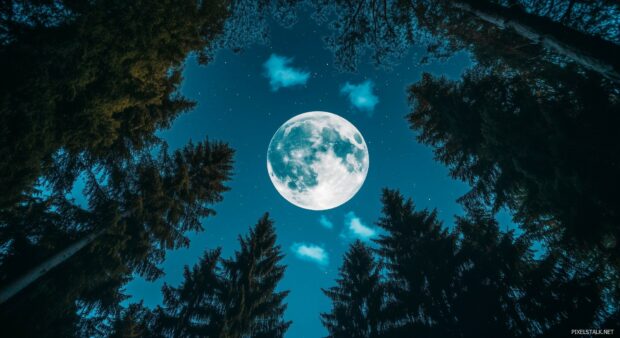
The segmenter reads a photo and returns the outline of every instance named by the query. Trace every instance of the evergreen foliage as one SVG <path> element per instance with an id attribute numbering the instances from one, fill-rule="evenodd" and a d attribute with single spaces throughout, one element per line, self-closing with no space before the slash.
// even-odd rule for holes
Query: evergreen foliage
<path id="1" fill-rule="evenodd" d="M 163 261 L 166 250 L 189 245 L 186 231 L 201 231 L 200 219 L 214 213 L 210 205 L 221 200 L 231 170 L 232 150 L 224 144 L 208 141 L 191 144 L 169 155 L 166 145 L 155 136 L 155 131 L 169 126 L 179 114 L 193 107 L 193 103 L 178 94 L 183 63 L 189 52 L 205 55 L 220 35 L 228 13 L 225 1 L 35 1 L 9 0 L 0 4 L 0 56 L 3 79 L 0 85 L 0 187 L 0 243 L 1 247 L 0 288 L 2 295 L 0 318 L 4 328 L 15 337 L 56 337 L 87 336 L 95 332 L 103 319 L 116 312 L 123 295 L 122 287 L 135 272 L 150 280 L 162 275 L 157 265 Z M 86 206 L 69 199 L 67 195 L 78 178 L 87 181 L 83 194 Z"/>
<path id="2" fill-rule="evenodd" d="M 607 302 L 611 293 L 618 291 L 609 280 L 618 276 L 608 274 L 603 263 L 578 261 L 565 251 L 548 251 L 539 258 L 534 257 L 531 240 L 526 236 L 515 236 L 513 232 L 502 232 L 490 213 L 481 204 L 468 204 L 466 216 L 457 217 L 455 229 L 447 231 L 437 219 L 436 212 L 416 209 L 411 199 L 406 199 L 396 191 L 385 190 L 383 194 L 383 216 L 377 224 L 385 231 L 376 242 L 375 254 L 360 243 L 352 244 L 344 260 L 337 286 L 325 291 L 332 302 L 333 312 L 321 315 L 330 337 L 475 337 L 540 337 L 564 335 L 577 325 L 581 327 L 595 327 L 602 322 L 613 323 L 618 308 Z M 385 263 L 377 266 L 376 259 Z"/>
<path id="3" fill-rule="evenodd" d="M 3 2 L 0 12 L 0 62 L 3 79 L 0 83 L 0 162 L 0 186 L 4 187 L 0 199 L 0 207 L 9 207 L 20 201 L 21 194 L 30 192 L 39 178 L 53 182 L 59 190 L 69 190 L 78 174 L 94 164 L 106 165 L 132 156 L 132 152 L 141 150 L 157 141 L 154 131 L 168 126 L 175 117 L 192 107 L 193 103 L 177 94 L 182 64 L 189 52 L 203 52 L 221 31 L 227 13 L 224 1 L 167 0 L 113 1 L 29 1 L 11 0 Z"/>
<path id="4" fill-rule="evenodd" d="M 5 211 L 1 220 L 3 245 L 7 249 L 2 257 L 1 276 L 1 290 L 36 266 L 72 243 L 95 233 L 85 248 L 65 258 L 53 269 L 40 272 L 32 284 L 21 285 L 21 292 L 0 306 L 0 320 L 14 328 L 15 336 L 33 336 L 44 337 L 55 334 L 54 328 L 80 324 L 78 313 L 87 314 L 94 311 L 104 316 L 114 311 L 123 298 L 122 287 L 135 272 L 150 281 L 162 274 L 158 266 L 164 259 L 166 250 L 188 245 L 187 231 L 201 231 L 200 218 L 214 214 L 210 205 L 221 200 L 231 168 L 232 151 L 225 144 L 205 142 L 196 145 L 190 144 L 170 155 L 165 150 L 157 157 L 145 155 L 130 161 L 117 163 L 113 171 L 106 176 L 93 174 L 87 184 L 88 210 L 55 195 L 49 200 L 35 200 L 16 209 Z M 42 304 L 35 309 L 41 313 L 35 326 L 30 324 L 33 304 Z M 63 319 L 60 326 L 55 319 L 59 317 L 68 316 L 73 320 Z"/>
<path id="5" fill-rule="evenodd" d="M 153 312 L 143 306 L 142 303 L 130 304 L 127 308 L 117 314 L 111 323 L 109 338 L 160 338 L 154 333 L 153 328 L 155 317 Z"/>
<path id="6" fill-rule="evenodd" d="M 283 257 L 280 246 L 276 244 L 276 235 L 272 222 L 266 213 L 250 231 L 248 235 L 239 238 L 240 248 L 230 259 L 221 259 L 219 250 L 207 251 L 196 266 L 191 269 L 185 267 L 184 280 L 179 287 L 163 286 L 164 306 L 158 309 L 157 328 L 167 337 L 205 337 L 234 338 L 251 337 L 255 338 L 282 337 L 291 323 L 282 318 L 287 305 L 283 302 L 289 291 L 275 291 L 284 274 L 285 266 L 279 263 Z"/>
<path id="7" fill-rule="evenodd" d="M 354 71 L 365 52 L 375 64 L 389 66 L 414 46 L 427 48 L 421 64 L 431 57 L 442 59 L 464 50 L 474 57 L 474 66 L 456 80 L 425 74 L 408 89 L 412 111 L 407 118 L 419 141 L 433 147 L 437 159 L 448 167 L 452 176 L 471 184 L 471 191 L 459 199 L 467 213 L 455 218 L 455 227 L 447 230 L 433 210 L 421 210 L 397 191 L 384 190 L 380 237 L 370 245 L 355 241 L 346 254 L 334 287 L 322 290 L 332 302 L 332 311 L 320 315 L 330 338 L 455 337 L 551 337 L 567 335 L 573 328 L 617 328 L 620 323 L 620 223 L 616 194 L 620 187 L 620 143 L 615 140 L 620 119 L 620 4 L 605 0 L 438 0 L 339 1 L 317 0 L 208 0 L 8 0 L 0 2 L 0 305 L 0 334 L 12 337 L 161 337 L 282 338 L 292 322 L 283 320 L 288 292 L 277 290 L 286 269 L 273 225 L 267 214 L 239 240 L 240 247 L 231 258 L 221 258 L 221 249 L 207 250 L 194 267 L 186 267 L 180 286 L 163 286 L 164 304 L 151 311 L 140 303 L 121 308 L 126 283 L 136 274 L 150 281 L 160 277 L 166 251 L 189 246 L 189 231 L 202 231 L 201 219 L 215 214 L 212 205 L 221 201 L 231 174 L 233 152 L 226 144 L 206 141 L 189 144 L 171 152 L 155 134 L 195 104 L 179 94 L 184 60 L 193 53 L 202 64 L 208 62 L 217 48 L 240 50 L 251 43 L 268 41 L 268 21 L 274 18 L 287 28 L 297 21 L 297 4 L 310 3 L 315 20 L 330 24 L 331 34 L 325 40 L 342 69 Z M 502 231 L 493 214 L 506 206 L 522 231 Z M 67 195 L 79 180 L 85 180 L 84 203 L 78 203 Z M 534 241 L 544 247 L 535 255 Z"/>
<path id="8" fill-rule="evenodd" d="M 345 1 L 311 0 L 315 18 L 321 23 L 329 22 L 331 33 L 326 40 L 328 47 L 333 51 L 336 61 L 344 70 L 354 71 L 362 58 L 366 53 L 375 64 L 389 67 L 413 47 L 425 47 L 428 55 L 422 57 L 421 62 L 426 62 L 431 57 L 443 59 L 461 50 L 471 51 L 479 63 L 494 64 L 499 59 L 525 71 L 540 63 L 559 63 L 572 62 L 619 83 L 620 79 L 620 46 L 620 32 L 617 28 L 620 6 L 617 2 L 604 0 L 588 1 L 563 0 L 553 1 L 541 1 L 519 0 L 512 1 L 490 0 L 435 1 L 421 0 L 399 0 L 381 1 L 367 0 L 352 2 Z"/>
<path id="9" fill-rule="evenodd" d="M 505 205 L 514 211 L 517 221 L 531 234 L 568 249 L 588 253 L 599 253 L 612 264 L 618 266 L 620 253 L 618 244 L 620 219 L 616 211 L 615 192 L 620 186 L 616 173 L 620 171 L 618 156 L 620 149 L 612 126 L 619 124 L 620 101 L 612 86 L 594 75 L 580 75 L 573 69 L 545 69 L 546 74 L 527 78 L 517 73 L 509 74 L 482 67 L 477 67 L 465 73 L 460 81 L 451 81 L 425 74 L 420 82 L 410 87 L 410 98 L 414 108 L 408 119 L 412 128 L 419 131 L 418 140 L 434 147 L 436 158 L 447 165 L 453 177 L 468 181 L 473 188 L 462 200 L 480 200 L 493 204 L 496 210 Z"/>
<path id="10" fill-rule="evenodd" d="M 322 322 L 329 332 L 328 337 L 339 338 L 370 338 L 379 337 L 383 329 L 380 325 L 384 320 L 382 312 L 385 300 L 384 289 L 381 278 L 381 267 L 376 261 L 370 248 L 358 240 L 350 246 L 349 251 L 345 254 L 343 264 L 340 270 L 340 277 L 336 280 L 337 286 L 322 291 L 331 299 L 333 307 L 330 313 L 321 314 Z"/>

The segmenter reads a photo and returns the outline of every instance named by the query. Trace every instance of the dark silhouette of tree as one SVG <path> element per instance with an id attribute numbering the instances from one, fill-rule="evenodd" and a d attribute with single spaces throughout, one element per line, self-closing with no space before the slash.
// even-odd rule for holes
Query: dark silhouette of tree
<path id="1" fill-rule="evenodd" d="M 226 302 L 231 307 L 227 313 L 225 329 L 229 337 L 240 338 L 247 335 L 254 337 L 283 337 L 291 323 L 282 319 L 286 306 L 283 302 L 289 291 L 275 291 L 278 282 L 282 279 L 286 266 L 279 264 L 283 257 L 280 246 L 276 244 L 276 236 L 272 221 L 266 213 L 250 231 L 247 236 L 239 238 L 240 248 L 231 259 L 224 260 L 223 264 L 226 277 L 229 281 L 225 292 Z"/>
<path id="2" fill-rule="evenodd" d="M 481 203 L 467 203 L 465 216 L 457 217 L 453 230 L 446 230 L 438 220 L 434 211 L 416 210 L 411 199 L 406 199 L 396 191 L 385 190 L 382 197 L 383 215 L 377 224 L 385 231 L 376 242 L 379 246 L 375 251 L 385 264 L 379 269 L 370 250 L 354 244 L 345 258 L 338 285 L 326 292 L 333 302 L 333 312 L 322 317 L 331 337 L 346 336 L 345 330 L 351 337 L 402 337 L 428 336 L 449 337 L 539 337 L 568 335 L 573 327 L 595 327 L 612 321 L 617 310 L 617 288 L 609 285 L 618 277 L 604 263 L 592 261 L 586 262 L 571 257 L 566 251 L 548 250 L 535 259 L 530 236 L 515 236 L 512 231 L 501 232 L 492 214 Z M 378 287 L 378 303 L 368 303 L 371 286 Z"/>
<path id="3" fill-rule="evenodd" d="M 333 51 L 337 65 L 345 71 L 355 71 L 361 58 L 367 54 L 375 64 L 388 66 L 408 51 L 416 39 L 421 38 L 416 30 L 415 24 L 409 11 L 410 5 L 407 1 L 383 1 L 365 0 L 352 2 L 344 1 L 312 0 L 311 4 L 314 18 L 321 24 L 329 24 L 332 34 L 326 37 L 325 41 L 328 48 Z"/>
<path id="4" fill-rule="evenodd" d="M 410 336 L 413 332 L 422 336 L 449 336 L 449 324 L 454 316 L 450 311 L 447 297 L 451 282 L 450 277 L 452 272 L 456 270 L 456 263 L 452 258 L 456 253 L 456 238 L 443 228 L 435 211 L 416 211 L 412 201 L 403 199 L 399 192 L 385 190 L 382 197 L 383 209 L 383 216 L 376 224 L 387 232 L 381 235 L 378 240 L 380 254 L 386 265 L 388 280 L 386 281 L 388 297 L 391 301 L 387 305 L 387 312 L 389 313 L 388 336 Z"/>
<path id="5" fill-rule="evenodd" d="M 452 274 L 451 297 L 449 297 L 450 311 L 455 315 L 451 335 L 457 337 L 469 337 L 476 336 L 483 332 L 486 337 L 527 337 L 534 336 L 531 326 L 536 317 L 523 317 L 521 309 L 523 300 L 516 290 L 524 290 L 527 283 L 523 276 L 533 264 L 530 241 L 523 237 L 515 238 L 512 232 L 499 232 L 499 225 L 488 212 L 479 206 L 469 207 L 466 217 L 456 217 L 455 234 L 459 239 L 458 250 L 454 258 L 457 262 L 456 269 Z"/>
<path id="6" fill-rule="evenodd" d="M 620 42 L 618 32 L 614 27 L 618 25 L 618 20 L 614 15 L 620 14 L 620 5 L 604 1 L 593 1 L 591 5 L 582 1 L 579 7 L 584 7 L 593 9 L 598 7 L 599 11 L 591 11 L 602 22 L 597 25 L 607 24 L 604 36 L 614 40 L 610 41 L 600 37 L 601 33 L 592 33 L 571 27 L 569 19 L 557 21 L 550 17 L 532 11 L 528 11 L 523 4 L 517 4 L 505 6 L 493 1 L 483 1 L 469 0 L 467 1 L 449 1 L 448 4 L 451 8 L 469 13 L 479 20 L 486 22 L 498 28 L 507 30 L 523 39 L 552 51 L 565 58 L 616 82 L 620 83 Z M 562 14 L 570 16 L 574 6 Z M 582 26 L 578 28 L 586 28 Z"/>
<path id="7" fill-rule="evenodd" d="M 222 291 L 226 282 L 222 276 L 220 264 L 220 255 L 221 251 L 217 249 L 212 251 L 206 251 L 201 259 L 191 270 L 186 266 L 184 270 L 184 279 L 181 285 L 177 288 L 165 285 L 162 290 L 164 297 L 164 307 L 157 310 L 157 331 L 165 336 L 176 337 L 223 337 L 224 322 L 227 304 L 223 298 Z"/>
<path id="8" fill-rule="evenodd" d="M 105 335 L 109 338 L 158 338 L 159 336 L 155 334 L 153 330 L 155 315 L 141 303 L 132 304 L 118 314 L 113 320 L 110 326 L 110 330 L 108 335 Z"/>
<path id="9" fill-rule="evenodd" d="M 464 75 L 460 82 L 424 75 L 420 82 L 410 87 L 411 101 L 415 107 L 409 117 L 411 127 L 419 131 L 418 140 L 435 147 L 436 157 L 450 168 L 451 174 L 472 184 L 472 190 L 464 199 L 481 199 L 493 203 L 496 209 L 505 205 L 515 211 L 516 218 L 529 233 L 559 244 L 572 250 L 601 252 L 613 265 L 618 265 L 619 247 L 615 244 L 620 236 L 617 225 L 620 220 L 616 212 L 615 192 L 620 186 L 616 173 L 620 169 L 617 158 L 620 153 L 613 126 L 619 122 L 620 102 L 612 87 L 596 76 L 584 76 L 568 70 L 548 70 L 552 75 L 529 78 L 514 74 L 500 74 L 484 68 L 475 68 Z"/>
<path id="10" fill-rule="evenodd" d="M 620 33 L 617 28 L 619 23 L 620 7 L 616 1 L 587 1 L 561 0 L 555 1 L 485 1 L 477 0 L 447 1 L 403 0 L 381 1 L 367 0 L 354 2 L 311 0 L 320 22 L 329 21 L 333 32 L 327 39 L 328 45 L 333 51 L 337 60 L 345 70 L 354 70 L 361 56 L 367 51 L 376 64 L 385 64 L 404 55 L 412 45 L 426 46 L 429 53 L 442 58 L 462 49 L 471 50 L 479 62 L 491 56 L 488 61 L 493 62 L 500 58 L 515 59 L 526 70 L 532 59 L 558 62 L 558 55 L 562 61 L 573 62 L 614 81 L 620 82 Z M 552 51 L 549 56 L 543 50 Z"/>
<path id="11" fill-rule="evenodd" d="M 618 273 L 606 268 L 604 262 L 576 260 L 569 253 L 553 250 L 535 264 L 525 275 L 528 285 L 523 289 L 522 312 L 529 318 L 534 318 L 533 325 L 538 336 L 562 336 L 576 327 L 586 327 L 617 328 L 618 323 L 613 323 L 613 312 L 618 310 L 617 285 Z M 606 327 L 600 324 L 607 321 Z"/>
<path id="12" fill-rule="evenodd" d="M 328 337 L 339 338 L 370 338 L 381 337 L 382 329 L 381 325 L 384 321 L 383 306 L 385 301 L 384 288 L 381 278 L 381 269 L 375 259 L 371 249 L 358 240 L 352 244 L 344 257 L 343 263 L 340 269 L 340 277 L 336 280 L 337 286 L 322 290 L 332 301 L 332 312 L 321 314 L 323 324 L 329 331 Z"/>
<path id="13" fill-rule="evenodd" d="M 158 326 L 164 335 L 174 337 L 221 337 L 232 338 L 251 337 L 255 338 L 282 337 L 291 323 L 282 318 L 287 305 L 283 301 L 289 291 L 275 291 L 277 285 L 284 275 L 285 266 L 279 263 L 283 257 L 280 246 L 276 244 L 276 237 L 272 222 L 266 213 L 250 231 L 248 235 L 238 238 L 241 248 L 229 259 L 220 259 L 220 250 L 208 251 L 193 269 L 185 268 L 185 278 L 180 287 L 176 288 L 168 286 L 164 287 L 164 307 L 159 309 Z"/>
<path id="14" fill-rule="evenodd" d="M 169 126 L 175 117 L 192 107 L 192 103 L 178 94 L 182 63 L 190 52 L 203 52 L 220 33 L 227 14 L 225 1 L 156 1 L 150 0 L 130 1 L 32 1 L 9 0 L 0 4 L 0 61 L 2 75 L 0 105 L 0 183 L 3 189 L 0 199 L 0 207 L 9 207 L 20 201 L 21 193 L 29 193 L 37 180 L 42 177 L 60 190 L 70 189 L 75 178 L 93 165 L 107 165 L 157 142 L 156 130 Z"/>
<path id="15" fill-rule="evenodd" d="M 70 259 L 44 274 L 30 286 L 0 305 L 0 321 L 4 333 L 14 337 L 77 337 L 90 336 L 94 330 L 107 314 L 113 313 L 118 305 L 124 298 L 121 289 L 131 276 L 131 272 L 116 253 L 109 254 L 109 250 L 124 245 L 111 240 L 106 246 L 92 245 L 87 249 L 78 252 Z M 3 243 L 4 250 L 1 257 L 0 276 L 2 290 L 18 276 L 22 275 L 30 268 L 39 264 L 55 254 L 59 249 L 68 246 L 91 233 L 88 222 L 94 215 L 85 212 L 68 203 L 32 202 L 16 210 L 17 215 L 3 215 L 2 226 L 2 237 L 8 236 L 10 240 Z M 114 215 L 108 210 L 99 209 L 98 215 L 105 223 L 100 226 L 108 226 Z"/>
<path id="16" fill-rule="evenodd" d="M 146 154 L 133 160 L 117 163 L 115 170 L 102 177 L 92 174 L 85 192 L 89 200 L 89 209 L 83 209 L 61 198 L 59 202 L 35 201 L 16 210 L 6 211 L 2 219 L 2 234 L 7 250 L 2 262 L 2 285 L 0 292 L 3 302 L 0 313 L 2 320 L 15 325 L 17 332 L 41 329 L 41 333 L 24 335 L 44 337 L 47 332 L 55 332 L 47 327 L 54 318 L 65 313 L 76 315 L 76 309 L 83 308 L 87 313 L 94 309 L 104 315 L 114 309 L 122 297 L 121 288 L 134 271 L 150 280 L 162 274 L 157 265 L 163 261 L 167 250 L 189 245 L 186 231 L 201 231 L 200 218 L 214 214 L 209 205 L 222 199 L 221 194 L 228 189 L 223 184 L 230 176 L 232 152 L 225 144 L 204 142 L 196 145 L 190 144 L 170 155 L 164 150 L 157 158 Z M 41 320 L 35 325 L 27 325 L 29 307 L 39 302 L 44 305 L 36 309 L 41 312 Z M 57 305 L 61 310 L 53 311 Z M 46 306 L 47 301 L 54 305 Z"/>
<path id="17" fill-rule="evenodd" d="M 214 42 L 214 48 L 210 48 L 208 51 L 212 52 L 222 48 L 230 49 L 235 52 L 239 52 L 254 44 L 265 44 L 269 42 L 270 38 L 270 31 L 269 22 L 274 22 L 283 27 L 290 27 L 297 22 L 298 16 L 298 6 L 305 1 L 303 0 L 230 0 L 228 10 L 229 14 L 223 28 L 222 32 Z M 205 54 L 207 60 L 211 55 Z"/>

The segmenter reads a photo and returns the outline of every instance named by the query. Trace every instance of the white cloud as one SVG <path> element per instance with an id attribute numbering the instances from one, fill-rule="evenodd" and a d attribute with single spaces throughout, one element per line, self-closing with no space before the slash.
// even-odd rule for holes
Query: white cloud
<path id="1" fill-rule="evenodd" d="M 320 266 L 325 267 L 329 262 L 329 258 L 328 254 L 323 247 L 314 244 L 298 243 L 294 243 L 291 247 L 291 249 L 299 259 L 308 261 L 316 263 Z"/>
<path id="2" fill-rule="evenodd" d="M 377 230 L 364 224 L 360 218 L 356 216 L 354 212 L 351 211 L 345 215 L 345 230 L 341 236 L 348 239 L 353 238 L 359 239 L 363 241 L 368 241 L 374 238 L 377 234 Z"/>
<path id="3" fill-rule="evenodd" d="M 341 87 L 341 94 L 348 95 L 350 103 L 359 110 L 364 111 L 371 113 L 380 100 L 373 92 L 374 83 L 370 80 L 367 80 L 359 84 L 352 84 L 348 82 Z"/>
<path id="4" fill-rule="evenodd" d="M 319 219 L 319 222 L 324 228 L 331 229 L 333 228 L 333 224 L 325 215 L 321 215 Z"/>
<path id="5" fill-rule="evenodd" d="M 305 85 L 311 74 L 289 66 L 293 59 L 275 54 L 271 54 L 268 60 L 263 65 L 266 70 L 266 76 L 270 79 L 270 83 L 272 91 L 276 91 L 284 87 L 288 87 L 298 85 Z"/>

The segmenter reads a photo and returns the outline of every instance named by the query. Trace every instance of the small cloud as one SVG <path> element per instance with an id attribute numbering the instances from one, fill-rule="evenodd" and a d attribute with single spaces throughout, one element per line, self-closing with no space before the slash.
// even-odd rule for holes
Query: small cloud
<path id="1" fill-rule="evenodd" d="M 281 56 L 272 53 L 268 60 L 263 65 L 266 70 L 266 76 L 270 79 L 270 83 L 272 91 L 276 91 L 284 87 L 288 87 L 298 85 L 305 85 L 311 73 L 299 70 L 289 66 L 293 59 Z"/>
<path id="2" fill-rule="evenodd" d="M 356 216 L 354 212 L 351 211 L 345 215 L 345 229 L 341 237 L 350 239 L 351 238 L 359 239 L 363 241 L 368 241 L 374 238 L 377 234 L 377 230 L 364 224 L 360 218 Z"/>
<path id="3" fill-rule="evenodd" d="M 298 243 L 294 243 L 291 247 L 291 249 L 299 259 L 317 263 L 318 265 L 323 267 L 328 265 L 329 261 L 329 257 L 327 252 L 320 246 L 314 244 Z"/>
<path id="4" fill-rule="evenodd" d="M 331 229 L 333 228 L 333 224 L 325 215 L 321 215 L 319 219 L 319 222 L 324 228 Z"/>
<path id="5" fill-rule="evenodd" d="M 359 110 L 369 112 L 369 113 L 373 112 L 375 107 L 379 101 L 379 99 L 373 92 L 374 83 L 370 80 L 367 80 L 359 84 L 352 84 L 348 82 L 342 86 L 340 92 L 344 95 L 348 95 L 351 104 Z"/>

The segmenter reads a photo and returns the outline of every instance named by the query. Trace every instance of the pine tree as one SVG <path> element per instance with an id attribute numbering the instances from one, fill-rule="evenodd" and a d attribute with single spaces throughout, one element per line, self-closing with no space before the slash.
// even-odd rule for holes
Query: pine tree
<path id="1" fill-rule="evenodd" d="M 222 276 L 220 264 L 220 257 L 221 249 L 206 251 L 201 259 L 191 270 L 186 266 L 184 270 L 184 279 L 181 285 L 177 288 L 165 285 L 162 290 L 164 297 L 164 306 L 157 309 L 156 331 L 167 337 L 222 337 L 224 326 L 225 314 L 227 310 L 227 305 L 222 297 L 222 291 L 226 282 Z"/>
<path id="2" fill-rule="evenodd" d="M 276 237 L 272 222 L 266 213 L 250 231 L 248 235 L 239 238 L 241 248 L 229 259 L 221 259 L 219 250 L 206 252 L 204 256 L 192 270 L 186 267 L 184 280 L 178 288 L 164 286 L 164 306 L 158 310 L 157 326 L 164 335 L 172 337 L 205 337 L 234 338 L 251 337 L 256 338 L 283 337 L 291 322 L 283 320 L 283 315 L 287 305 L 282 302 L 289 291 L 275 291 L 284 274 L 285 267 L 279 263 L 283 257 L 280 247 L 276 243 Z"/>
<path id="3" fill-rule="evenodd" d="M 121 289 L 131 276 L 130 272 L 117 255 L 109 255 L 106 249 L 93 247 L 77 253 L 65 263 L 48 272 L 33 284 L 0 306 L 0 320 L 3 332 L 10 332 L 12 337 L 81 337 L 91 335 L 98 322 L 108 314 L 113 313 L 120 302 L 125 298 Z M 6 251 L 2 253 L 0 269 L 0 285 L 4 287 L 27 270 L 52 256 L 61 247 L 69 245 L 92 232 L 85 223 L 89 215 L 76 207 L 58 202 L 52 204 L 48 201 L 32 201 L 27 205 L 19 208 L 16 215 L 3 215 L 2 234 L 10 239 L 4 243 Z"/>
<path id="4" fill-rule="evenodd" d="M 378 223 L 386 232 L 378 239 L 378 252 L 385 262 L 386 272 L 382 274 L 386 288 L 386 303 L 380 316 L 384 337 L 424 336 L 469 337 L 473 336 L 512 337 L 560 336 L 570 333 L 571 324 L 594 328 L 600 322 L 613 320 L 618 289 L 610 286 L 616 275 L 604 262 L 588 261 L 574 258 L 567 252 L 554 249 L 547 252 L 539 259 L 534 259 L 531 248 L 532 244 L 528 236 L 515 237 L 512 232 L 501 232 L 491 213 L 480 204 L 466 204 L 467 214 L 456 219 L 456 226 L 452 231 L 443 230 L 432 212 L 416 211 L 411 200 L 405 200 L 398 192 L 386 190 L 383 195 L 384 214 Z"/>
<path id="5" fill-rule="evenodd" d="M 565 25 L 566 21 L 558 22 L 548 17 L 537 15 L 524 9 L 523 6 L 503 6 L 492 1 L 469 1 L 454 1 L 449 4 L 452 8 L 462 10 L 471 14 L 480 20 L 491 24 L 501 29 L 508 29 L 513 33 L 533 44 L 538 44 L 584 67 L 620 84 L 620 47 L 615 43 L 601 38 L 595 35 L 589 34 Z M 620 10 L 620 5 L 610 5 L 608 9 L 616 12 Z M 570 9 L 563 15 L 570 15 Z M 603 9 L 599 14 L 605 14 Z"/>
<path id="6" fill-rule="evenodd" d="M 617 112 L 620 104 L 612 86 L 596 76 L 584 76 L 569 69 L 548 69 L 532 78 L 497 72 L 493 69 L 475 68 L 464 75 L 460 82 L 424 75 L 422 81 L 410 87 L 413 111 L 409 116 L 411 127 L 420 131 L 419 140 L 434 147 L 437 158 L 449 167 L 452 175 L 474 185 L 464 200 L 478 199 L 492 203 L 496 210 L 505 205 L 515 211 L 517 219 L 529 234 L 543 237 L 571 251 L 598 252 L 613 265 L 618 265 L 618 246 L 613 244 L 620 235 L 616 226 L 620 220 L 615 212 L 614 193 L 620 186 L 617 176 L 620 150 L 611 126 L 620 122 Z"/>
<path id="7" fill-rule="evenodd" d="M 289 291 L 274 291 L 284 275 L 286 266 L 279 264 L 283 257 L 280 246 L 276 244 L 276 236 L 272 221 L 266 213 L 250 231 L 247 236 L 239 238 L 240 250 L 235 252 L 234 257 L 223 261 L 224 272 L 228 281 L 227 288 L 224 293 L 226 301 L 230 306 L 227 312 L 225 330 L 225 336 L 230 338 L 255 337 L 283 337 L 290 324 L 289 320 L 285 322 L 282 317 L 287 306 L 283 302 Z"/>
<path id="8" fill-rule="evenodd" d="M 458 249 L 454 258 L 457 268 L 450 277 L 452 281 L 451 294 L 449 298 L 450 310 L 456 318 L 451 327 L 453 337 L 469 337 L 483 335 L 490 337 L 530 337 L 534 335 L 531 330 L 532 322 L 538 318 L 532 317 L 523 318 L 523 301 L 517 290 L 525 290 L 528 284 L 524 276 L 533 265 L 531 242 L 525 237 L 514 238 L 512 231 L 500 233 L 499 226 L 492 214 L 478 206 L 468 206 L 466 216 L 456 217 L 455 234 L 459 238 Z M 475 311 L 471 310 L 475 303 Z"/>
<path id="9" fill-rule="evenodd" d="M 197 145 L 191 144 L 169 156 L 164 150 L 158 158 L 146 154 L 133 160 L 118 163 L 114 171 L 103 178 L 93 174 L 88 184 L 86 195 L 89 199 L 89 209 L 83 209 L 65 200 L 60 204 L 37 202 L 16 211 L 6 211 L 2 218 L 3 228 L 7 230 L 7 256 L 3 257 L 1 294 L 4 301 L 0 310 L 1 319 L 15 325 L 17 332 L 26 332 L 25 336 L 46 336 L 56 317 L 65 313 L 76 315 L 78 307 L 99 312 L 104 316 L 115 308 L 123 297 L 121 289 L 134 272 L 151 280 L 162 274 L 157 265 L 163 261 L 166 250 L 188 245 L 186 231 L 201 231 L 200 218 L 214 214 L 209 205 L 221 200 L 231 168 L 232 151 L 224 144 L 204 142 Z M 27 325 L 28 304 L 44 304 L 36 310 L 42 313 L 37 325 Z M 79 322 L 77 318 L 66 324 Z"/>
<path id="10" fill-rule="evenodd" d="M 532 321 L 534 335 L 542 337 L 549 336 L 562 336 L 575 327 L 595 327 L 606 321 L 608 325 L 600 327 L 613 328 L 619 323 L 613 323 L 614 317 L 614 312 L 618 310 L 617 282 L 618 278 L 617 272 L 607 269 L 605 262 L 594 260 L 585 261 L 581 258 L 576 259 L 569 253 L 553 249 L 548 252 L 529 269 L 523 277 L 528 282 L 522 290 L 523 296 L 521 309 L 523 314 Z"/>
<path id="11" fill-rule="evenodd" d="M 402 0 L 382 1 L 365 0 L 354 2 L 313 1 L 315 17 L 320 18 L 321 22 L 328 21 L 333 32 L 327 39 L 328 46 L 333 52 L 337 63 L 347 70 L 354 70 L 364 54 L 368 53 L 375 64 L 389 66 L 413 47 L 425 46 L 428 54 L 421 59 L 428 60 L 428 56 L 444 58 L 464 49 L 470 51 L 481 64 L 492 64 L 500 60 L 526 71 L 541 61 L 556 63 L 560 60 L 573 63 L 618 83 L 620 79 L 620 46 L 620 36 L 616 28 L 620 7 L 617 3 L 603 0 L 588 1 L 576 0 L 540 1 L 518 0 L 513 1 L 475 0 L 449 1 Z"/>
<path id="12" fill-rule="evenodd" d="M 381 278 L 381 267 L 376 261 L 371 249 L 358 240 L 352 244 L 344 257 L 343 263 L 340 269 L 340 277 L 336 280 L 337 286 L 322 290 L 332 301 L 332 312 L 321 314 L 322 321 L 329 333 L 328 337 L 339 338 L 374 338 L 382 336 L 382 324 L 384 319 L 383 306 L 385 301 L 384 288 Z"/>
<path id="13" fill-rule="evenodd" d="M 22 194 L 28 194 L 40 177 L 55 184 L 58 190 L 68 190 L 79 173 L 95 165 L 103 165 L 130 157 L 133 153 L 158 142 L 155 131 L 169 126 L 175 117 L 192 107 L 192 103 L 178 94 L 183 62 L 190 52 L 204 52 L 221 32 L 227 13 L 225 1 L 168 0 L 112 1 L 11 1 L 3 2 L 0 17 L 0 61 L 2 77 L 0 84 L 0 164 L 1 208 L 10 207 L 19 202 Z"/>
<path id="14" fill-rule="evenodd" d="M 456 252 L 456 238 L 443 228 L 437 217 L 436 211 L 416 211 L 411 199 L 406 200 L 396 191 L 384 190 L 382 198 L 383 208 L 383 216 L 377 224 L 386 232 L 376 241 L 380 245 L 379 252 L 386 265 L 388 279 L 386 283 L 388 296 L 392 301 L 387 304 L 387 311 L 389 315 L 389 337 L 408 336 L 414 333 L 423 336 L 449 336 L 449 324 L 453 319 L 447 297 L 452 283 L 451 277 L 456 268 L 456 263 L 453 258 Z"/>
<path id="15" fill-rule="evenodd" d="M 157 336 L 153 331 L 153 327 L 155 318 L 154 314 L 148 309 L 143 306 L 142 302 L 134 304 L 130 304 L 127 308 L 122 310 L 113 320 L 110 326 L 108 338 L 156 338 Z"/>

